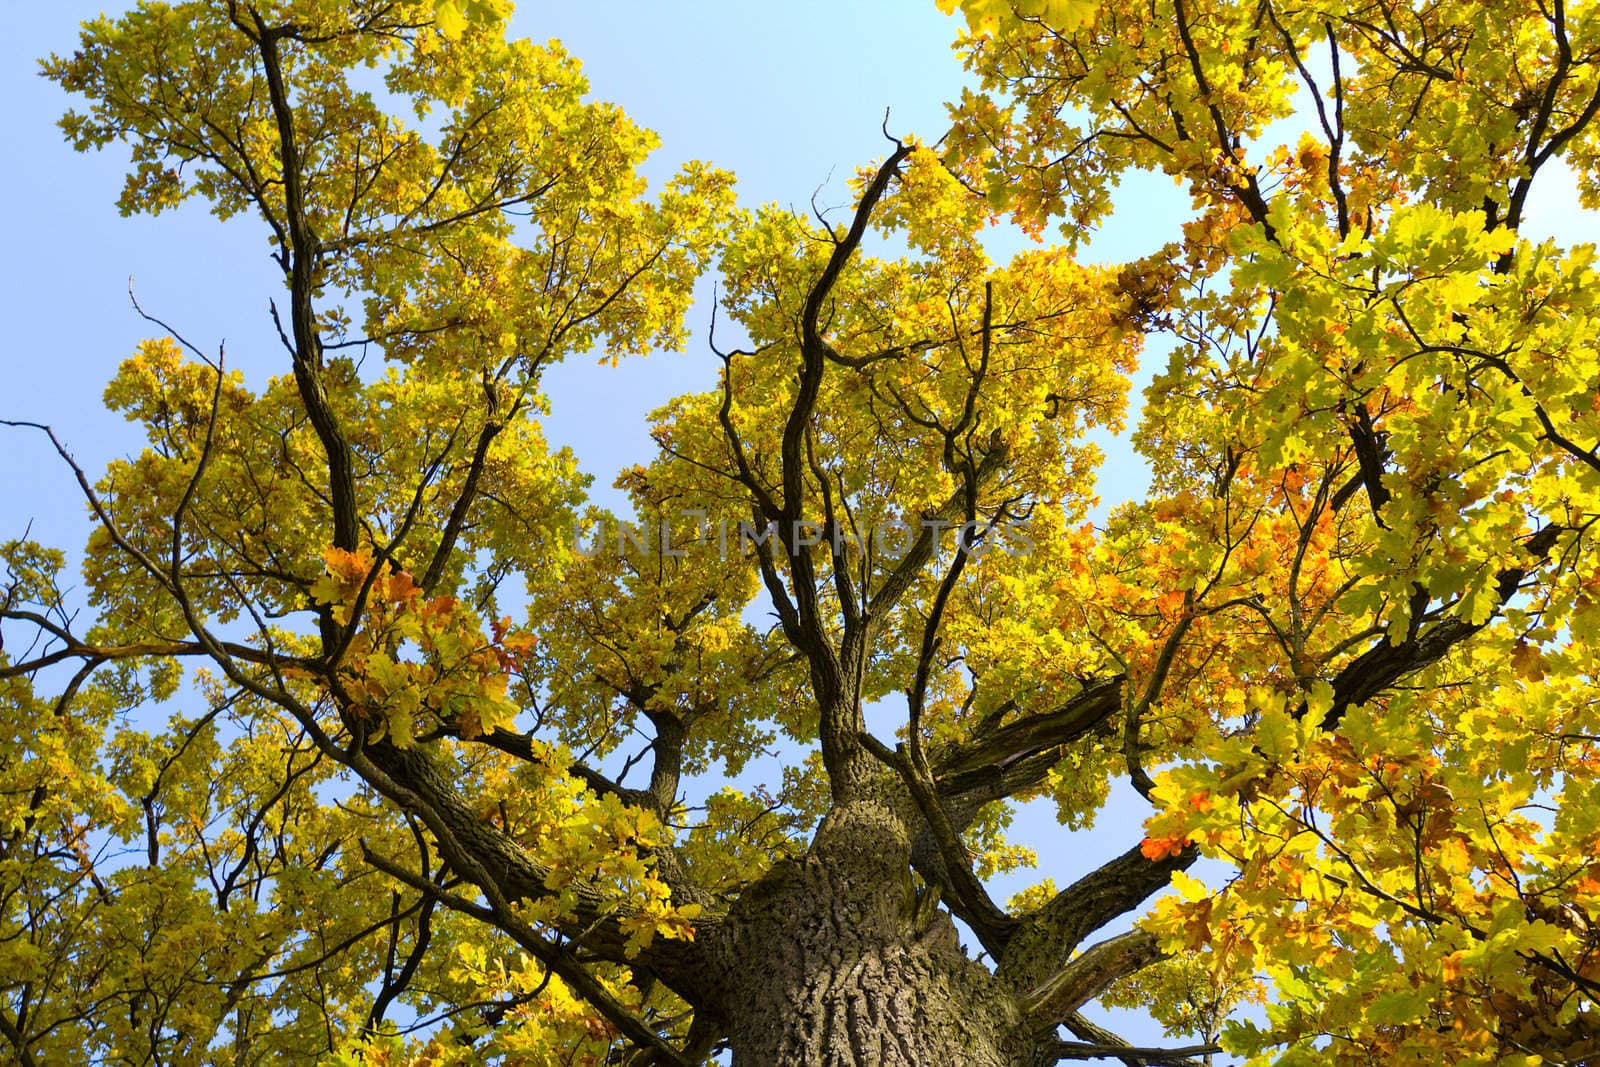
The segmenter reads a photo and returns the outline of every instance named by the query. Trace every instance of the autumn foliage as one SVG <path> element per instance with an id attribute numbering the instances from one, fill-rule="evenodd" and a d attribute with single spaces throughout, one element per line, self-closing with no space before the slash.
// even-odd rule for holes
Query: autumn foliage
<path id="1" fill-rule="evenodd" d="M 44 71 L 79 101 L 61 126 L 77 148 L 130 148 L 123 211 L 157 213 L 191 197 L 258 221 L 284 279 L 261 335 L 282 348 L 282 374 L 256 384 L 165 330 L 120 364 L 104 402 L 144 428 L 147 448 L 96 473 L 72 466 L 69 426 L 48 431 L 92 510 L 80 613 L 57 548 L 12 539 L 0 603 L 0 1044 L 16 1062 L 686 1063 L 1032 1064 L 1110 1056 L 1129 1063 L 1578 1064 L 1600 1057 L 1600 555 L 1600 285 L 1593 248 L 1522 232 L 1540 189 L 1566 175 L 1588 208 L 1600 203 L 1600 14 L 1561 1 L 1315 5 L 1223 0 L 944 0 L 973 80 L 944 131 L 891 138 L 834 217 L 737 206 L 730 174 L 696 163 L 653 191 L 638 172 L 655 139 L 590 90 L 561 47 L 507 39 L 503 0 L 191 2 L 96 21 Z M 619 478 L 631 516 L 594 507 L 571 457 L 543 441 L 541 373 L 555 361 L 681 347 L 694 281 L 719 273 L 718 386 L 672 400 L 653 416 L 654 459 Z M 1122 781 L 1148 802 L 1143 830 L 1111 864 L 995 902 L 984 882 L 1034 859 L 1005 833 L 1019 803 L 1053 804 L 1065 853 Z M 1169 175 L 1193 200 L 1164 249 L 1131 264 L 1085 263 L 1076 252 L 1133 170 Z M 1094 521 L 1095 431 L 1127 432 L 1153 473 L 1149 495 Z M 1137 1048 L 1085 1014 L 1096 1005 L 1144 1008 L 1181 1047 Z M 657 533 L 583 552 L 572 528 L 627 520 Z M 1153 338 L 1169 349 L 1129 426 L 1130 376 Z M 768 748 L 787 764 L 761 787 L 730 785 Z M 1012 224 L 1034 240 L 1001 262 L 991 235 Z"/>

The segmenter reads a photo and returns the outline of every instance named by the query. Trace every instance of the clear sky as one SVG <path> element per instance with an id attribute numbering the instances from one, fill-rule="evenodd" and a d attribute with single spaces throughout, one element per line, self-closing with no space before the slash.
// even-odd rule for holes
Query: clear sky
<path id="1" fill-rule="evenodd" d="M 115 206 L 126 157 L 120 148 L 80 157 L 64 145 L 54 124 L 68 99 L 36 74 L 38 56 L 75 48 L 75 24 L 100 8 L 68 0 L 8 1 L 0 53 L 7 164 L 0 168 L 0 201 L 8 206 L 0 285 L 8 325 L 0 416 L 51 423 L 90 472 L 141 444 L 134 428 L 102 410 L 100 392 L 117 365 L 152 328 L 133 313 L 127 294 L 132 275 L 142 305 L 207 350 L 226 340 L 228 361 L 255 383 L 286 368 L 265 309 L 280 291 L 260 223 L 245 217 L 220 225 L 198 201 L 157 218 L 122 219 Z M 732 0 L 612 0 L 605 4 L 524 4 L 513 27 L 519 35 L 560 39 L 585 62 L 594 95 L 617 102 L 663 139 L 649 172 L 664 177 L 686 159 L 706 159 L 736 172 L 745 205 L 774 201 L 803 208 L 821 186 L 823 203 L 842 203 L 841 180 L 885 150 L 879 128 L 888 107 L 891 130 L 936 139 L 944 130 L 944 101 L 958 95 L 964 76 L 949 46 L 958 26 L 927 0 L 814 0 L 792 4 Z M 710 306 L 703 298 L 690 316 L 695 332 L 687 352 L 629 360 L 614 370 L 581 357 L 555 368 L 545 378 L 553 409 L 546 428 L 553 443 L 573 446 L 603 499 L 617 469 L 650 458 L 645 414 L 678 392 L 712 384 L 717 366 L 704 341 Z M 88 529 L 80 498 L 67 473 L 35 435 L 6 430 L 0 437 L 0 539 L 19 536 L 31 522 L 34 538 L 77 552 Z M 1146 253 L 1165 241 L 1185 212 L 1180 192 L 1164 179 L 1143 176 L 1124 189 L 1117 214 L 1089 246 L 1089 258 L 1120 260 Z M 1024 837 L 1041 850 L 1042 869 L 1063 881 L 1138 840 L 1139 806 L 1122 801 L 1092 834 L 1067 838 L 1044 812 L 1029 812 Z M 1600 226 L 1577 207 L 1569 184 L 1552 181 L 1530 216 L 1529 231 L 1593 240 Z M 1125 448 L 1112 441 L 1101 485 L 1107 503 L 1134 496 L 1143 486 L 1142 470 Z M 1128 1036 L 1156 1041 L 1160 1035 L 1133 1029 Z"/>

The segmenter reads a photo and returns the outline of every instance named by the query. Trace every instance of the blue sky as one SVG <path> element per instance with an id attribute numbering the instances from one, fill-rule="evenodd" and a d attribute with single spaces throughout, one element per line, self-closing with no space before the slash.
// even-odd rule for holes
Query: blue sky
<path id="1" fill-rule="evenodd" d="M 63 143 L 53 124 L 68 100 L 36 73 L 38 56 L 75 47 L 75 24 L 100 8 L 64 2 L 7 4 L 3 42 L 4 144 L 13 161 L 0 170 L 0 195 L 10 208 L 1 287 L 9 324 L 0 416 L 50 423 L 89 471 L 140 446 L 136 429 L 102 409 L 99 394 L 118 363 L 153 329 L 134 314 L 127 296 L 130 275 L 144 307 L 208 350 L 226 339 L 229 362 L 255 383 L 285 369 L 265 307 L 280 291 L 260 225 L 245 217 L 221 225 L 197 203 L 156 218 L 121 218 L 115 206 L 126 157 L 119 149 L 80 157 Z M 742 202 L 805 206 L 820 187 L 822 203 L 843 203 L 842 179 L 884 152 L 879 126 L 887 107 L 892 131 L 936 139 L 944 129 L 944 101 L 958 95 L 964 76 L 949 46 L 958 26 L 927 0 L 821 0 L 789 5 L 722 0 L 674 3 L 615 0 L 605 5 L 525 4 L 513 27 L 519 35 L 559 39 L 586 64 L 595 96 L 616 101 L 663 140 L 649 171 L 660 178 L 688 159 L 707 159 L 738 174 Z M 573 446 L 603 499 L 617 469 L 650 458 L 646 413 L 677 393 L 713 383 L 716 363 L 705 345 L 709 282 L 690 318 L 694 331 L 687 352 L 627 360 L 615 370 L 579 357 L 553 369 L 545 380 L 553 404 L 546 431 L 555 444 Z M 16 537 L 31 523 L 33 537 L 76 552 L 88 529 L 81 500 L 62 466 L 35 435 L 8 430 L 0 439 L 0 537 Z M 1119 211 L 1089 246 L 1088 258 L 1120 260 L 1146 253 L 1166 239 L 1184 213 L 1182 196 L 1166 179 L 1146 177 L 1133 180 L 1118 200 Z M 1044 811 L 1027 813 L 1023 836 L 1040 849 L 1043 870 L 1064 881 L 1137 840 L 1140 807 L 1124 799 L 1092 834 L 1067 837 Z M 1530 213 L 1528 232 L 1591 240 L 1600 232 L 1592 215 L 1578 211 L 1570 182 L 1554 174 Z M 1123 446 L 1108 441 L 1109 460 L 1100 485 L 1108 503 L 1134 496 L 1143 486 L 1142 469 Z"/>

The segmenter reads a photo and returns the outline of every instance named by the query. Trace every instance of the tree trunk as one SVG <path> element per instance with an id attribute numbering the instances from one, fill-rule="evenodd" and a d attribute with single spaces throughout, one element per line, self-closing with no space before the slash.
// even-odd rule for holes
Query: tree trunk
<path id="1" fill-rule="evenodd" d="M 807 857 L 782 864 L 742 896 L 715 947 L 708 946 L 720 972 L 715 999 L 732 1048 L 734 1067 L 943 1067 L 1016 1067 L 1037 1062 L 1037 1036 L 1023 1033 L 1013 1000 L 988 970 L 962 953 L 953 921 L 924 894 L 919 899 L 909 875 L 909 841 L 895 804 L 881 794 L 835 809 L 825 820 Z"/>

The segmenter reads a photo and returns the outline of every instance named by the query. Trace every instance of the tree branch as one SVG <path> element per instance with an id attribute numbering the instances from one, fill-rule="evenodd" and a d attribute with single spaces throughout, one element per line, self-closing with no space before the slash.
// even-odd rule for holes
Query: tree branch
<path id="1" fill-rule="evenodd" d="M 233 4 L 229 4 L 235 22 L 256 45 L 261 57 L 278 136 L 280 163 L 285 202 L 285 221 L 289 244 L 290 319 L 294 343 L 293 373 L 307 414 L 323 446 L 328 464 L 335 547 L 352 552 L 358 548 L 359 530 L 350 450 L 321 380 L 322 354 L 312 301 L 316 286 L 318 243 L 307 221 L 293 113 L 284 79 L 278 44 L 283 28 L 269 29 L 259 14 L 252 9 L 253 31 L 241 21 Z"/>
<path id="2" fill-rule="evenodd" d="M 1075 1013 L 1067 1019 L 1065 1025 L 1081 1038 L 1087 1032 L 1093 1033 L 1093 1039 L 1078 1042 L 1058 1041 L 1052 1050 L 1058 1060 L 1103 1059 L 1117 1059 L 1131 1067 L 1204 1067 L 1202 1062 L 1191 1057 L 1208 1056 L 1224 1051 L 1220 1046 L 1213 1044 L 1194 1045 L 1167 1049 L 1135 1046 L 1111 1032 L 1096 1026 Z"/>
<path id="3" fill-rule="evenodd" d="M 1097 943 L 1067 963 L 1021 996 L 1019 1005 L 1023 1016 L 1042 1026 L 1052 1026 L 1059 1023 L 1115 981 L 1163 958 L 1154 936 L 1142 930 L 1135 930 Z"/>
<path id="4" fill-rule="evenodd" d="M 1027 989 L 1045 983 L 1048 973 L 1063 962 L 1083 939 L 1116 918 L 1131 911 L 1168 885 L 1173 873 L 1193 865 L 1200 853 L 1192 846 L 1175 855 L 1152 861 L 1136 846 L 1071 884 L 1026 918 L 1000 958 L 999 975 Z"/>
<path id="5" fill-rule="evenodd" d="M 1456 646 L 1485 627 L 1489 619 L 1475 623 L 1459 616 L 1451 616 L 1420 632 L 1414 632 L 1397 643 L 1390 635 L 1346 665 L 1332 680 L 1333 702 L 1321 725 L 1323 729 L 1334 729 L 1346 711 L 1371 699 L 1403 677 L 1439 661 Z M 1551 524 L 1529 538 L 1522 547 L 1536 562 L 1500 571 L 1496 576 L 1497 607 L 1506 604 L 1538 563 L 1543 562 L 1567 527 Z M 1297 719 L 1307 714 L 1310 705 L 1302 704 L 1294 714 Z"/>
<path id="6" fill-rule="evenodd" d="M 597 1010 L 635 1045 L 652 1051 L 665 1067 L 693 1067 L 680 1053 L 619 1002 L 568 952 L 547 942 L 529 925 L 507 910 L 479 905 L 447 891 L 374 853 L 362 842 L 363 857 L 373 867 L 459 912 L 504 930 L 524 949 Z"/>
<path id="7" fill-rule="evenodd" d="M 1111 678 L 1086 682 L 1081 690 L 1056 710 L 1023 717 L 964 744 L 934 754 L 933 765 L 942 796 L 953 797 L 980 791 L 990 792 L 996 782 L 1037 754 L 1072 743 L 1101 727 L 1121 705 L 1121 692 L 1126 679 L 1119 674 Z M 1033 781 L 1011 782 L 1010 791 L 1028 787 Z"/>

